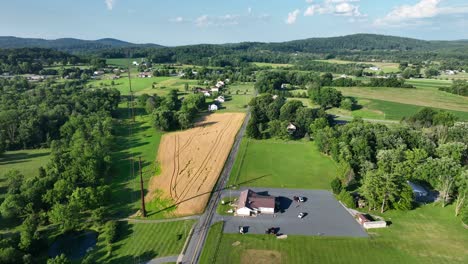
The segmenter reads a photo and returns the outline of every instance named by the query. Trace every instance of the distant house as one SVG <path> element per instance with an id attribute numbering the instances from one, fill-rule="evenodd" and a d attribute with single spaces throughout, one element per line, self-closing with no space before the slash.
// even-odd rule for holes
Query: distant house
<path id="1" fill-rule="evenodd" d="M 214 86 L 218 88 L 223 88 L 225 85 L 226 84 L 222 81 L 218 81 L 216 85 Z"/>
<path id="2" fill-rule="evenodd" d="M 103 75 L 105 72 L 101 70 L 97 71 L 95 71 L 92 73 L 96 76 Z"/>
<path id="3" fill-rule="evenodd" d="M 132 65 L 137 66 L 139 66 L 139 63 L 137 61 L 133 61 L 132 64 Z"/>
<path id="4" fill-rule="evenodd" d="M 153 75 L 149 72 L 142 72 L 138 74 L 138 77 L 141 78 L 151 78 L 152 76 Z"/>
<path id="5" fill-rule="evenodd" d="M 379 67 L 373 66 L 368 68 L 370 69 L 369 70 L 375 71 L 379 71 L 381 69 Z"/>
<path id="6" fill-rule="evenodd" d="M 275 214 L 276 197 L 270 196 L 260 195 L 249 189 L 241 192 L 237 205 L 236 212 L 237 216 L 249 216 L 253 214 L 260 214 L 258 213 L 267 214 Z"/>
<path id="7" fill-rule="evenodd" d="M 408 181 L 407 182 L 410 187 L 411 187 L 416 198 L 426 197 L 428 195 L 428 191 L 423 187 L 415 183 Z"/>
<path id="8" fill-rule="evenodd" d="M 278 95 L 273 95 L 272 98 L 274 100 L 276 100 L 278 97 Z"/>
<path id="9" fill-rule="evenodd" d="M 447 70 L 444 72 L 448 75 L 455 75 L 456 73 L 456 71 L 452 70 Z"/>
<path id="10" fill-rule="evenodd" d="M 204 93 L 203 91 L 203 95 L 206 97 L 210 97 L 211 96 L 211 92 L 209 91 L 205 91 Z"/>
<path id="11" fill-rule="evenodd" d="M 290 123 L 289 124 L 287 127 L 287 129 L 288 133 L 293 134 L 296 130 L 297 128 L 294 124 Z"/>
<path id="12" fill-rule="evenodd" d="M 225 97 L 223 96 L 219 96 L 214 100 L 220 103 L 224 103 L 225 101 Z"/>
<path id="13" fill-rule="evenodd" d="M 281 85 L 281 89 L 287 89 L 288 85 L 284 83 L 282 84 Z"/>
<path id="14" fill-rule="evenodd" d="M 211 90 L 211 92 L 219 92 L 219 88 L 217 87 L 212 87 Z"/>
<path id="15" fill-rule="evenodd" d="M 217 111 L 218 110 L 218 106 L 215 104 L 210 104 L 208 107 L 208 109 L 210 112 Z"/>

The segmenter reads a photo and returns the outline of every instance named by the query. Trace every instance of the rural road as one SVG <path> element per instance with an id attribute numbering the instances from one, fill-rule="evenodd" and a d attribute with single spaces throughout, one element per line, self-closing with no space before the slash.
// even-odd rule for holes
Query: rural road
<path id="1" fill-rule="evenodd" d="M 194 227 L 193 233 L 190 239 L 184 255 L 182 259 L 182 263 L 192 263 L 190 264 L 198 263 L 210 226 L 213 224 L 213 219 L 216 213 L 216 208 L 220 200 L 222 191 L 225 187 L 233 166 L 240 144 L 245 132 L 247 124 L 250 118 L 250 112 L 248 112 L 242 125 L 235 139 L 234 143 L 219 179 L 206 208 L 205 213 L 201 215 L 199 220 Z"/>

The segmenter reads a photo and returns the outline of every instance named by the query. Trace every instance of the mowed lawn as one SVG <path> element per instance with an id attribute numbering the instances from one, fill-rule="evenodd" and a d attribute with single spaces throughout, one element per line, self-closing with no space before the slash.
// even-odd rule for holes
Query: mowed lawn
<path id="1" fill-rule="evenodd" d="M 243 186 L 314 189 L 330 189 L 330 183 L 337 173 L 337 169 L 336 165 L 332 159 L 321 154 L 313 142 L 272 140 L 255 140 L 244 138 L 241 144 L 230 178 L 230 184 L 238 184 Z"/>
<path id="2" fill-rule="evenodd" d="M 229 85 L 224 95 L 226 99 L 226 102 L 221 104 L 221 108 L 218 112 L 247 112 L 247 107 L 250 101 L 254 95 L 254 83 L 234 83 L 236 84 Z M 227 92 L 229 90 L 230 94 Z"/>
<path id="3" fill-rule="evenodd" d="M 415 89 L 396 88 L 376 87 L 336 87 L 346 96 L 351 96 L 359 98 L 374 99 L 410 105 L 423 106 L 464 112 L 468 112 L 468 98 L 441 91 L 434 87 L 424 86 L 420 86 Z"/>
<path id="4" fill-rule="evenodd" d="M 32 150 L 28 150 L 8 151 L 0 155 L 0 200 L 1 200 L 6 191 L 6 182 L 5 173 L 11 170 L 17 170 L 21 172 L 26 178 L 32 177 L 38 175 L 38 170 L 41 166 L 45 167 L 50 159 L 50 149 L 34 149 Z"/>
<path id="5" fill-rule="evenodd" d="M 369 99 L 357 98 L 358 101 L 358 105 L 363 107 L 357 110 L 349 111 L 338 108 L 334 108 L 326 112 L 340 115 L 357 117 L 373 119 L 388 120 L 395 120 L 400 121 L 403 117 L 407 117 L 413 115 L 425 107 L 424 106 L 412 105 L 380 100 L 374 99 Z M 437 110 L 443 110 L 449 112 L 453 114 L 461 120 L 468 120 L 468 112 L 457 111 L 441 109 Z"/>
<path id="6" fill-rule="evenodd" d="M 453 206 L 443 208 L 439 206 L 427 205 L 420 208 L 407 212 L 392 211 L 384 214 L 387 220 L 392 221 L 391 225 L 384 229 L 375 229 L 370 232 L 371 238 L 345 238 L 310 236 L 289 236 L 284 240 L 278 240 L 274 236 L 264 235 L 256 235 L 220 234 L 221 228 L 215 226 L 210 231 L 206 246 L 202 256 L 202 260 L 209 260 L 205 263 L 328 263 L 415 263 L 428 264 L 451 263 L 468 263 L 468 239 L 467 230 L 461 226 L 461 221 L 454 217 Z M 258 258 L 247 258 L 252 252 L 257 253 Z M 273 261 L 280 256 L 281 261 Z"/>
<path id="7" fill-rule="evenodd" d="M 108 258 L 105 257 L 106 251 L 103 239 L 100 238 L 97 245 L 97 250 L 92 253 L 92 258 L 94 263 L 144 263 L 154 258 L 176 255 L 180 254 L 188 235 L 195 221 L 191 220 L 180 221 L 161 223 L 130 223 L 124 222 L 120 223 L 118 235 L 118 240 L 114 243 L 112 255 Z"/>
<path id="8" fill-rule="evenodd" d="M 129 114 L 124 102 L 119 105 L 119 117 L 115 122 L 115 148 L 112 157 L 111 179 L 109 179 L 112 191 L 112 199 L 113 205 L 111 209 L 117 216 L 127 217 L 137 211 L 140 207 L 140 186 L 138 166 L 138 158 L 142 157 L 144 186 L 146 188 L 151 177 L 157 173 L 156 157 L 162 133 L 154 128 L 151 123 L 151 116 L 146 114 L 143 109 L 137 109 L 136 121 L 133 126 Z M 150 206 L 147 211 L 160 208 L 158 206 Z M 132 168 L 132 157 L 135 160 Z"/>

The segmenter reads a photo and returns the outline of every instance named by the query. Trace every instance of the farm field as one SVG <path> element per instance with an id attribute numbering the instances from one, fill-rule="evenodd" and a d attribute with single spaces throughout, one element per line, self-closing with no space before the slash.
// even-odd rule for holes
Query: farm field
<path id="1" fill-rule="evenodd" d="M 136 96 L 144 93 L 151 94 L 156 93 L 159 95 L 163 95 L 167 93 L 172 89 L 176 89 L 182 91 L 186 82 L 190 85 L 195 85 L 197 82 L 193 80 L 182 80 L 177 77 L 160 77 L 144 78 L 132 77 L 132 89 Z M 93 80 L 88 83 L 88 87 L 99 87 L 116 88 L 124 95 L 130 94 L 130 91 L 128 83 L 128 77 L 123 77 L 116 80 L 107 79 L 101 80 Z M 111 83 L 114 82 L 114 85 Z"/>
<path id="2" fill-rule="evenodd" d="M 46 166 L 50 158 L 50 149 L 36 149 L 32 150 L 28 150 L 8 151 L 0 155 L 0 201 L 2 198 L 6 191 L 6 180 L 3 175 L 10 170 L 17 170 L 23 174 L 27 178 L 32 177 L 38 174 L 38 169 L 42 166 Z"/>
<path id="3" fill-rule="evenodd" d="M 226 103 L 222 103 L 221 109 L 217 112 L 246 112 L 248 104 L 254 95 L 254 83 L 236 83 L 228 86 L 228 91 L 230 91 L 230 94 L 224 94 L 226 99 Z"/>
<path id="4" fill-rule="evenodd" d="M 342 92 L 344 96 L 350 96 L 368 99 L 374 99 L 411 105 L 424 106 L 449 110 L 468 112 L 468 98 L 466 97 L 456 95 L 437 90 L 437 88 L 429 87 L 423 87 L 419 86 L 418 88 L 414 89 L 391 88 L 381 87 L 335 87 Z"/>
<path id="5" fill-rule="evenodd" d="M 274 237 L 265 235 L 257 235 L 221 234 L 222 227 L 220 223 L 216 224 L 211 228 L 204 251 L 202 255 L 202 260 L 209 260 L 203 263 L 340 263 L 420 263 L 424 264 L 453 263 L 466 263 L 468 259 L 466 230 L 462 227 L 459 219 L 453 217 L 453 206 L 443 207 L 432 205 L 427 205 L 408 212 L 392 211 L 385 213 L 384 217 L 393 222 L 389 227 L 382 229 L 376 229 L 370 232 L 371 238 L 341 238 L 310 236 L 289 236 L 284 240 L 279 240 Z M 258 253 L 252 258 L 252 252 Z"/>
<path id="6" fill-rule="evenodd" d="M 112 159 L 113 163 L 111 168 L 112 178 L 110 179 L 112 208 L 110 208 L 115 215 L 123 217 L 127 217 L 135 213 L 140 207 L 140 190 L 137 159 L 141 155 L 143 166 L 144 187 L 147 191 L 149 178 L 158 173 L 158 168 L 155 163 L 156 157 L 156 153 L 154 150 L 158 148 L 163 133 L 154 129 L 151 123 L 150 116 L 145 114 L 143 109 L 137 109 L 137 112 L 135 125 L 131 126 L 131 119 L 125 103 L 119 104 L 119 116 L 114 126 L 116 131 L 115 142 L 115 149 L 112 155 Z M 169 201 L 159 201 L 159 203 L 148 205 L 146 210 L 150 213 L 154 210 L 159 210 L 160 206 L 164 206 Z M 136 176 L 132 178 L 132 165 L 131 161 L 132 155 L 135 160 L 133 168 Z"/>
<path id="7" fill-rule="evenodd" d="M 291 67 L 294 65 L 290 64 L 273 63 L 256 62 L 252 63 L 256 65 L 256 66 L 263 67 L 270 67 L 274 68 L 287 67 Z"/>
<path id="8" fill-rule="evenodd" d="M 92 252 L 91 259 L 96 263 L 143 263 L 155 258 L 167 256 L 178 255 L 181 251 L 189 233 L 195 221 L 189 220 L 184 221 L 180 221 L 161 223 L 133 223 L 121 222 L 118 231 L 118 239 L 113 245 L 113 251 L 110 257 L 106 258 L 106 250 L 103 239 L 100 238 L 97 245 L 97 249 Z"/>
<path id="9" fill-rule="evenodd" d="M 343 60 L 335 59 L 331 59 L 327 60 L 316 60 L 318 61 L 331 63 L 338 64 L 360 63 L 363 64 L 370 64 L 374 65 L 378 67 L 384 72 L 386 73 L 397 72 L 399 71 L 399 65 L 398 63 L 386 62 L 360 62 Z M 366 71 L 372 72 L 374 72 L 370 70 Z"/>
<path id="10" fill-rule="evenodd" d="M 137 61 L 138 63 L 143 62 L 141 61 L 145 58 L 129 58 L 131 59 L 125 58 L 114 58 L 112 59 L 106 59 L 106 64 L 120 67 L 127 68 L 129 63 L 130 63 L 131 68 L 133 68 L 136 66 L 132 65 L 133 60 L 134 61 Z"/>
<path id="11" fill-rule="evenodd" d="M 329 113 L 347 116 L 366 118 L 370 119 L 389 120 L 394 120 L 398 121 L 405 117 L 413 115 L 419 111 L 424 107 L 422 106 L 405 104 L 387 101 L 372 99 L 364 99 L 358 98 L 358 105 L 362 107 L 361 109 L 350 111 L 338 108 L 334 108 L 327 111 Z M 459 111 L 445 110 L 453 114 L 461 120 L 468 120 L 468 113 Z"/>
<path id="12" fill-rule="evenodd" d="M 330 189 L 330 183 L 333 178 L 336 177 L 337 169 L 336 165 L 332 159 L 321 154 L 313 142 L 296 141 L 268 140 L 255 140 L 243 138 L 234 166 L 229 179 L 229 184 L 256 187 L 265 187 L 315 189 Z"/>
<path id="13" fill-rule="evenodd" d="M 225 113 L 223 114 L 212 114 L 205 117 L 192 129 L 167 134 L 163 136 L 158 152 L 158 162 L 161 167 L 161 174 L 152 178 L 149 187 L 149 192 L 144 199 L 150 203 L 155 199 L 170 199 L 176 206 L 174 215 L 188 215 L 202 213 L 210 196 L 212 190 L 225 163 L 236 135 L 244 119 L 245 115 L 241 113 Z"/>

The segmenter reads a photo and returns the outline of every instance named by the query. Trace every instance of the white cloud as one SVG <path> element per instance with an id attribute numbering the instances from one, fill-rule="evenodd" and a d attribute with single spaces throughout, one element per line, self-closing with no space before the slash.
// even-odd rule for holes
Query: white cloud
<path id="1" fill-rule="evenodd" d="M 306 2 L 310 4 L 314 2 L 314 0 L 306 0 Z"/>
<path id="2" fill-rule="evenodd" d="M 186 22 L 186 19 L 182 18 L 184 17 L 179 16 L 174 18 L 173 18 L 168 21 L 176 23 L 181 23 Z"/>
<path id="3" fill-rule="evenodd" d="M 331 14 L 339 16 L 352 16 L 356 17 L 367 16 L 360 13 L 359 9 L 359 5 L 351 3 L 359 2 L 361 0 L 326 0 L 318 4 L 310 5 L 304 13 L 304 16 L 312 16 L 316 14 Z"/>
<path id="4" fill-rule="evenodd" d="M 300 11 L 301 10 L 297 9 L 289 13 L 288 14 L 288 18 L 287 16 L 286 23 L 289 24 L 294 24 L 296 22 L 297 18 L 298 14 L 299 16 Z"/>
<path id="5" fill-rule="evenodd" d="M 394 7 L 392 11 L 388 13 L 385 17 L 374 20 L 374 25 L 379 26 L 395 26 L 408 25 L 412 24 L 414 25 L 421 24 L 422 20 L 435 17 L 440 15 L 463 14 L 468 13 L 468 5 L 458 6 L 448 6 L 442 7 L 440 4 L 444 1 L 440 0 L 420 0 L 419 2 L 413 5 L 403 5 Z"/>
<path id="6" fill-rule="evenodd" d="M 304 16 L 313 16 L 315 14 L 317 7 L 315 6 L 309 6 L 304 13 Z"/>
<path id="7" fill-rule="evenodd" d="M 108 10 L 112 10 L 115 4 L 115 0 L 105 0 L 105 4 L 106 4 Z"/>

